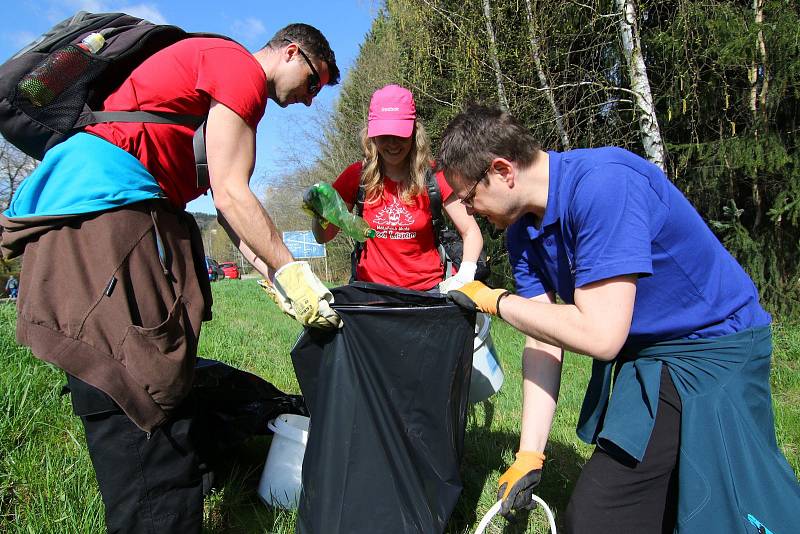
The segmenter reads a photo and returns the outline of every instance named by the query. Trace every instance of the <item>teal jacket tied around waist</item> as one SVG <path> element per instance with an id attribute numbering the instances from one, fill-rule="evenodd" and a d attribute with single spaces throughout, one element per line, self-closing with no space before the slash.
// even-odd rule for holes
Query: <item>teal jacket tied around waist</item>
<path id="1" fill-rule="evenodd" d="M 613 362 L 594 361 L 576 432 L 582 440 L 602 447 L 612 443 L 640 462 L 643 457 L 656 419 L 662 366 L 666 365 L 682 401 L 679 467 L 679 501 L 677 533 L 757 533 L 759 523 L 775 534 L 800 533 L 800 485 L 776 442 L 769 381 L 772 348 L 770 327 L 760 327 L 717 338 L 667 341 L 648 346 L 623 359 L 611 393 Z"/>

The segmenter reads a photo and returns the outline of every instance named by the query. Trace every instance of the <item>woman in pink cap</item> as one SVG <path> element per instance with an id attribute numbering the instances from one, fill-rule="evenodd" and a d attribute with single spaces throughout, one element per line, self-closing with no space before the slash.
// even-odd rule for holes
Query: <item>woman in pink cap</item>
<path id="1" fill-rule="evenodd" d="M 388 85 L 374 92 L 370 103 L 367 127 L 362 131 L 361 140 L 365 159 L 348 166 L 332 184 L 352 211 L 359 198 L 359 186 L 363 183 L 363 217 L 378 234 L 365 243 L 356 264 L 355 279 L 423 291 L 437 288 L 444 278 L 444 267 L 436 245 L 430 203 L 425 183 L 426 173 L 432 172 L 433 159 L 429 142 L 423 126 L 417 119 L 414 98 L 409 90 L 397 85 Z M 473 280 L 483 241 L 477 223 L 455 196 L 441 173 L 435 173 L 435 179 L 441 194 L 442 206 L 463 239 L 463 258 L 458 272 L 440 287 L 442 291 L 454 289 Z M 324 228 L 315 217 L 312 230 L 318 242 L 324 243 L 334 238 L 340 229 L 331 224 Z"/>

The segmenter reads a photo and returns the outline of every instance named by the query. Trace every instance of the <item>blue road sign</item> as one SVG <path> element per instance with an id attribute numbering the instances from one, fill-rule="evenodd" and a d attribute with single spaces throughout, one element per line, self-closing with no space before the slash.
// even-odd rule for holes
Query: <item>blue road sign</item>
<path id="1" fill-rule="evenodd" d="M 322 257 L 326 257 L 326 249 L 324 244 L 317 243 L 311 231 L 290 231 L 288 232 L 283 232 L 282 237 L 283 241 L 289 250 L 296 259 L 302 259 Z"/>

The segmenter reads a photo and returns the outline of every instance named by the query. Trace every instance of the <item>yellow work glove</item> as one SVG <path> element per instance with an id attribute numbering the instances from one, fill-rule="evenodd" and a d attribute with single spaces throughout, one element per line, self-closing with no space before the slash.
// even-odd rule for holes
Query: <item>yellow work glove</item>
<path id="1" fill-rule="evenodd" d="M 455 290 L 449 291 L 448 296 L 457 304 L 465 308 L 475 311 L 479 311 L 493 315 L 498 315 L 498 306 L 501 299 L 511 293 L 507 290 L 503 289 L 493 289 L 478 281 L 472 281 Z"/>
<path id="2" fill-rule="evenodd" d="M 506 519 L 514 519 L 513 512 L 524 509 L 531 510 L 536 506 L 536 502 L 532 500 L 533 490 L 539 483 L 541 479 L 541 473 L 545 457 L 543 453 L 530 451 L 518 451 L 516 455 L 516 460 L 500 478 L 498 482 L 498 500 L 503 500 L 500 512 Z"/>
<path id="3" fill-rule="evenodd" d="M 273 285 L 265 280 L 258 282 L 262 287 L 283 311 L 305 326 L 325 329 L 341 327 L 341 319 L 330 306 L 334 300 L 333 296 L 312 271 L 308 263 L 300 261 L 286 264 L 275 273 Z"/>

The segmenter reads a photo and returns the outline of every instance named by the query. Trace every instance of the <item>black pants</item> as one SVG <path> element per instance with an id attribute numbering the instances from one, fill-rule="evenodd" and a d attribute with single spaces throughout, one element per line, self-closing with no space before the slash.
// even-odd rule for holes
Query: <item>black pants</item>
<path id="1" fill-rule="evenodd" d="M 68 375 L 74 410 L 80 417 L 84 425 L 89 452 L 105 507 L 106 526 L 109 533 L 179 533 L 183 534 L 200 533 L 202 529 L 204 480 L 202 463 L 195 444 L 198 424 L 191 398 L 178 408 L 169 421 L 149 435 L 136 426 L 105 393 L 73 377 Z"/>
<path id="2" fill-rule="evenodd" d="M 570 500 L 566 514 L 566 531 L 571 534 L 595 533 L 600 534 L 671 534 L 675 528 L 677 513 L 678 456 L 680 441 L 681 400 L 665 366 L 662 370 L 659 401 L 655 425 L 642 462 L 638 463 L 621 451 L 607 450 L 597 447 L 582 471 Z"/>

